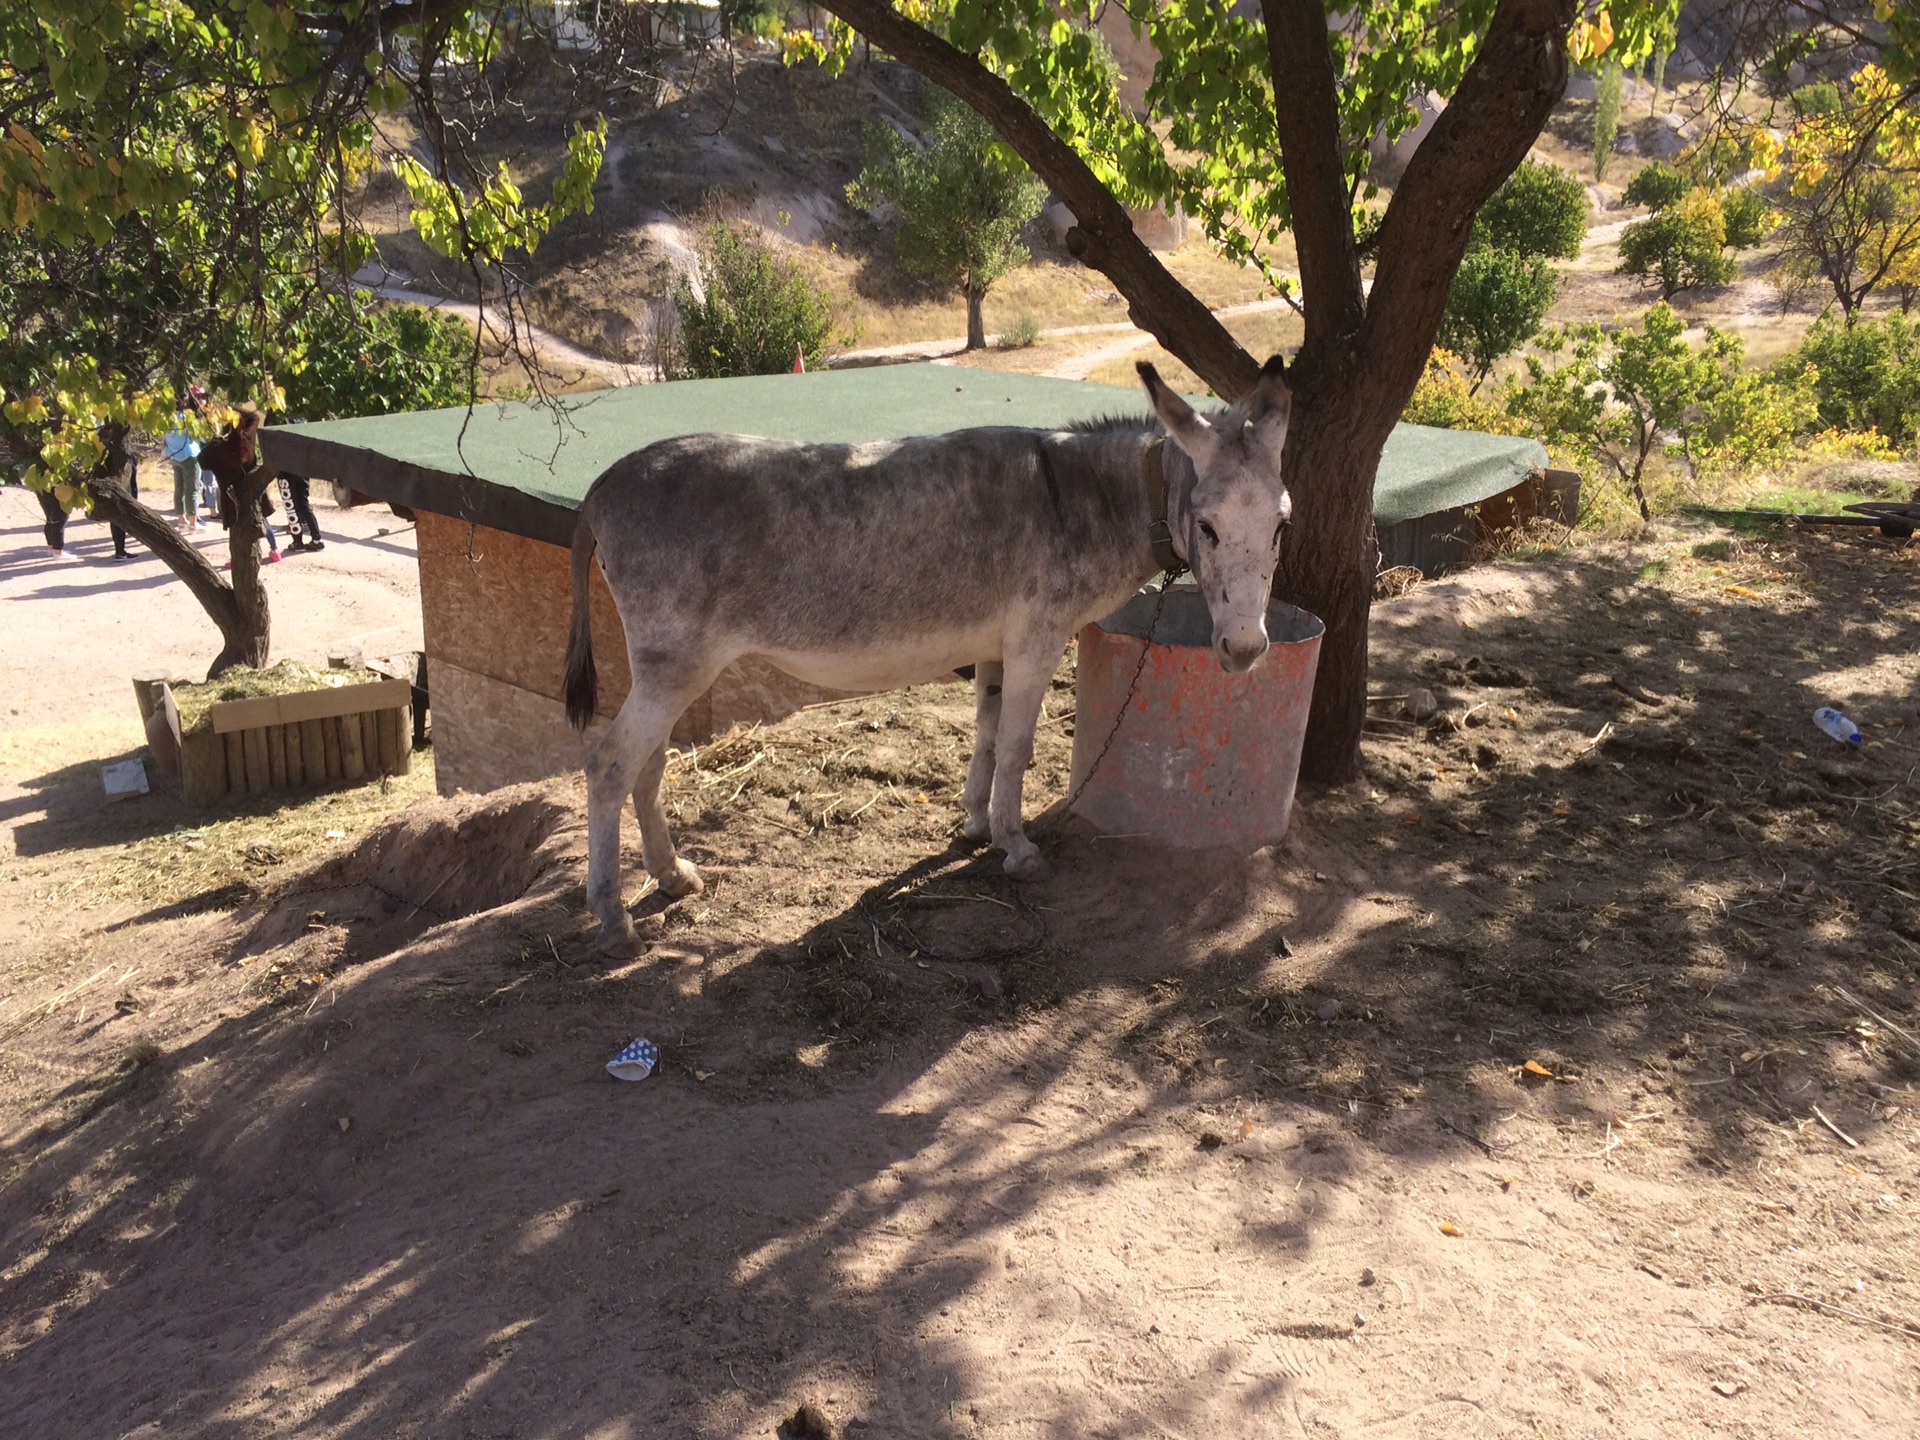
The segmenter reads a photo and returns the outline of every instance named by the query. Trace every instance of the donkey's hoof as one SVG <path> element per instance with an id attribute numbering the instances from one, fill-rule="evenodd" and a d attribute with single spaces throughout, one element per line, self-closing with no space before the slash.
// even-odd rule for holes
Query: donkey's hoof
<path id="1" fill-rule="evenodd" d="M 696 868 L 685 859 L 677 858 L 672 869 L 664 875 L 656 877 L 658 890 L 669 899 L 677 900 L 700 894 L 704 889 L 704 882 Z"/>
<path id="2" fill-rule="evenodd" d="M 989 840 L 991 833 L 990 819 L 984 812 L 977 816 L 970 816 L 962 823 L 961 834 L 965 839 L 977 842 Z"/>
<path id="3" fill-rule="evenodd" d="M 1030 841 L 1021 839 L 1008 847 L 1008 852 L 1003 867 L 1005 873 L 1014 879 L 1031 880 L 1041 877 L 1047 870 L 1046 861 L 1037 847 Z"/>
<path id="4" fill-rule="evenodd" d="M 642 947 L 631 920 L 623 910 L 618 924 L 602 922 L 590 949 L 595 957 L 612 960 L 629 959 L 638 954 Z"/>

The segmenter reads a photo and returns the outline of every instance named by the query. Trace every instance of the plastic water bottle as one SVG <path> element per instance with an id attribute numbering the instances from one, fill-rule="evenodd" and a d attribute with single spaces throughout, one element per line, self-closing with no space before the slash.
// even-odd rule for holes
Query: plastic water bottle
<path id="1" fill-rule="evenodd" d="M 1822 707 L 1813 713 L 1814 722 L 1820 729 L 1834 740 L 1854 746 L 1860 746 L 1864 741 L 1861 733 L 1852 721 L 1842 712 L 1830 707 Z"/>

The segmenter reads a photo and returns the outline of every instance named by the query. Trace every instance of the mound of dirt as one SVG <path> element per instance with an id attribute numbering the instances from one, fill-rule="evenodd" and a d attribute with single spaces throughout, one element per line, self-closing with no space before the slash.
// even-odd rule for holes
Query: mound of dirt
<path id="1" fill-rule="evenodd" d="M 578 822 L 549 786 L 524 785 L 482 797 L 463 795 L 415 807 L 372 831 L 360 844 L 289 883 L 245 936 L 239 954 L 263 954 L 316 929 L 349 931 L 349 958 L 382 952 L 420 929 L 496 908 L 524 897 L 540 877 L 577 850 Z"/>

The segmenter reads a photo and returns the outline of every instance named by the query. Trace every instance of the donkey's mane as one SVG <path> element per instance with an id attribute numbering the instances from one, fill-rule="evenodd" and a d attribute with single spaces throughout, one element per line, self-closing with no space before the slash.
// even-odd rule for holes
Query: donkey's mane
<path id="1" fill-rule="evenodd" d="M 1063 428 L 1070 433 L 1100 434 L 1133 432 L 1148 433 L 1161 429 L 1159 419 L 1150 413 L 1138 414 L 1109 413 L 1071 422 Z"/>
<path id="2" fill-rule="evenodd" d="M 1160 433 L 1164 428 L 1158 418 L 1150 412 L 1145 414 L 1109 413 L 1071 422 L 1063 428 L 1069 433 L 1094 434 Z M 1232 407 L 1217 405 L 1199 412 L 1209 422 L 1219 424 Z"/>

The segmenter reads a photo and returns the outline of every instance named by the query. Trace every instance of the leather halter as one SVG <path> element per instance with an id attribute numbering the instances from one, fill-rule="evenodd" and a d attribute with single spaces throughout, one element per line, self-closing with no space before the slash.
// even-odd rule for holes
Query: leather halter
<path id="1" fill-rule="evenodd" d="M 1180 557 L 1174 545 L 1169 516 L 1169 500 L 1164 465 L 1163 452 L 1167 437 L 1163 435 L 1152 438 L 1147 448 L 1144 461 L 1144 474 L 1150 516 L 1148 530 L 1156 562 L 1169 579 L 1187 569 L 1187 562 Z"/>

